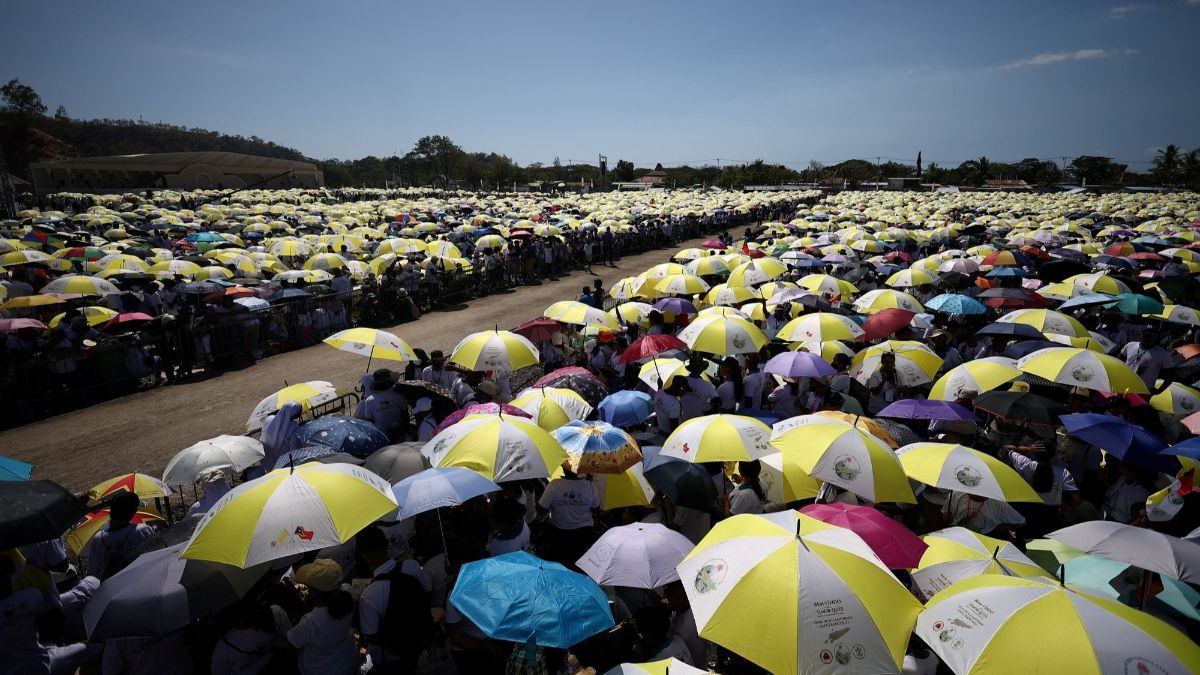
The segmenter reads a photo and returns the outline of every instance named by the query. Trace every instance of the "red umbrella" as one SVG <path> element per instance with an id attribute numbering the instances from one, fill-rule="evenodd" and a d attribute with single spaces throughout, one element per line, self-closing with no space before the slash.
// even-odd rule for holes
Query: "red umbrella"
<path id="1" fill-rule="evenodd" d="M 521 324 L 511 331 L 525 337 L 532 342 L 537 343 L 550 338 L 558 329 L 558 322 L 550 319 L 534 319 Z"/>
<path id="2" fill-rule="evenodd" d="M 765 252 L 759 249 L 749 249 L 744 253 L 752 259 L 762 258 L 766 256 Z"/>
<path id="3" fill-rule="evenodd" d="M 1042 308 L 1048 306 L 1048 301 L 1043 296 L 1023 288 L 991 288 L 980 293 L 979 297 L 987 305 L 994 308 Z"/>
<path id="4" fill-rule="evenodd" d="M 701 243 L 700 246 L 702 247 L 714 249 L 726 249 L 727 245 L 722 242 L 714 240 L 708 240 Z"/>
<path id="5" fill-rule="evenodd" d="M 1139 260 L 1160 261 L 1164 259 L 1161 255 L 1151 252 L 1136 252 L 1124 257 L 1134 260 Z"/>
<path id="6" fill-rule="evenodd" d="M 144 313 L 138 312 L 132 312 L 130 313 L 124 313 L 120 314 L 104 324 L 105 329 L 116 328 L 123 328 L 136 327 L 135 324 L 153 321 L 154 318 Z"/>
<path id="7" fill-rule="evenodd" d="M 643 336 L 632 343 L 621 356 L 619 363 L 626 364 L 672 350 L 686 350 L 688 345 L 674 335 L 660 334 Z"/>
<path id="8" fill-rule="evenodd" d="M 0 319 L 0 333 L 11 333 L 26 329 L 47 330 L 47 326 L 43 322 L 29 318 L 14 318 L 10 319 Z"/>
<path id="9" fill-rule="evenodd" d="M 904 569 L 917 567 L 924 552 L 928 547 L 921 539 L 898 522 L 884 515 L 874 508 L 866 506 L 856 506 L 838 502 L 830 504 L 813 504 L 801 508 L 799 512 L 829 524 L 846 528 L 858 534 L 889 569 Z"/>
<path id="10" fill-rule="evenodd" d="M 907 263 L 912 261 L 912 256 L 906 252 L 900 251 L 894 251 L 884 255 L 883 260 L 887 262 L 902 261 Z"/>
<path id="11" fill-rule="evenodd" d="M 1020 251 L 1032 257 L 1044 260 L 1051 259 L 1048 253 L 1037 247 L 1026 245 L 1019 248 Z"/>
<path id="12" fill-rule="evenodd" d="M 890 335 L 904 327 L 909 325 L 916 313 L 907 310 L 896 308 L 888 308 L 880 311 L 868 317 L 863 324 L 864 338 L 868 340 L 882 338 Z"/>

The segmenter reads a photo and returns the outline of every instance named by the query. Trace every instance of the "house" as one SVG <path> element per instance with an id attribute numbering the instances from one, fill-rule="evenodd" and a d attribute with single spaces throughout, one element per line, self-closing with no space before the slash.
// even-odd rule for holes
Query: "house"
<path id="1" fill-rule="evenodd" d="M 992 191 L 1029 192 L 1033 191 L 1033 187 L 1028 184 L 1023 180 L 997 179 L 985 179 L 982 189 Z"/>
<path id="2" fill-rule="evenodd" d="M 668 177 L 666 172 L 662 170 L 654 170 L 638 178 L 637 182 L 653 186 L 665 186 Z"/>

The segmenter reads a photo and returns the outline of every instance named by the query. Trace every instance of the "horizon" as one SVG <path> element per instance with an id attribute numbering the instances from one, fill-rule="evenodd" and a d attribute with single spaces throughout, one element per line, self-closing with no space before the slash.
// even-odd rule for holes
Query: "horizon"
<path id="1" fill-rule="evenodd" d="M 1173 142 L 1188 150 L 1200 146 L 1194 112 L 1200 105 L 1191 68 L 1200 61 L 1200 0 L 1129 3 L 1065 2 L 1046 5 L 1025 0 L 983 7 L 931 2 L 913 6 L 871 1 L 848 8 L 766 2 L 747 8 L 711 3 L 566 7 L 538 1 L 511 7 L 472 2 L 451 7 L 399 6 L 374 1 L 317 16 L 311 3 L 215 4 L 201 9 L 144 4 L 119 12 L 87 3 L 21 5 L 11 10 L 12 24 L 28 27 L 0 46 L 4 81 L 15 77 L 37 90 L 51 111 L 61 104 L 74 119 L 119 118 L 200 128 L 271 141 L 319 160 L 404 155 L 422 135 L 445 134 L 467 151 L 504 154 L 520 164 L 594 164 L 598 154 L 633 162 L 638 168 L 767 162 L 801 170 L 814 160 L 827 164 L 859 159 L 913 163 L 921 150 L 924 163 L 951 167 L 984 155 L 997 162 L 1099 155 L 1145 172 L 1158 149 Z"/>

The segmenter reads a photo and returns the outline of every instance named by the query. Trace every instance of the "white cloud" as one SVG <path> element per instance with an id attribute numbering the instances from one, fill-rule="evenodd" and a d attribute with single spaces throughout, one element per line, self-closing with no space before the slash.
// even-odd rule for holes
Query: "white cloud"
<path id="1" fill-rule="evenodd" d="M 1093 48 L 1089 49 L 1082 49 L 1071 52 L 1050 52 L 1038 54 L 1032 57 L 1015 61 L 999 66 L 1000 69 L 1013 69 L 1025 67 L 1046 65 L 1066 61 L 1078 61 L 1102 59 L 1122 55 L 1132 55 L 1137 53 L 1137 49 L 1102 49 Z"/>
<path id="2" fill-rule="evenodd" d="M 1122 19 L 1131 14 L 1151 9 L 1150 5 L 1134 3 L 1111 7 L 1109 14 L 1109 19 Z M 1200 0 L 1195 1 L 1200 3 Z"/>

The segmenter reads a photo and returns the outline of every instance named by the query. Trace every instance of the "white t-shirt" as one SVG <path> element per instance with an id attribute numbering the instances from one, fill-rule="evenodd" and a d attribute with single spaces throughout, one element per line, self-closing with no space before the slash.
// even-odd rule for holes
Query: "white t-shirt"
<path id="1" fill-rule="evenodd" d="M 1168 351 L 1157 345 L 1147 348 L 1143 347 L 1140 342 L 1130 342 L 1122 348 L 1121 355 L 1127 365 L 1139 375 L 1149 388 L 1153 389 L 1162 369 L 1173 367 L 1174 363 Z"/>
<path id="2" fill-rule="evenodd" d="M 315 675 L 340 675 L 357 673 L 360 665 L 358 652 L 351 630 L 352 613 L 338 619 L 332 619 L 326 607 L 317 607 L 303 617 L 287 634 L 288 641 L 299 650 L 298 669 L 300 673 Z"/>
<path id="3" fill-rule="evenodd" d="M 739 403 L 735 396 L 735 388 L 733 382 L 723 382 L 717 389 L 717 393 L 719 400 L 719 405 L 721 413 L 731 413 L 735 412 Z"/>
<path id="4" fill-rule="evenodd" d="M 764 502 L 755 493 L 750 487 L 743 485 L 732 491 L 729 496 L 730 502 L 730 509 L 731 515 L 746 514 L 759 514 L 763 513 Z"/>
<path id="5" fill-rule="evenodd" d="M 717 388 L 703 378 L 695 377 L 687 377 L 691 390 L 681 397 L 680 422 L 685 421 L 708 414 L 711 410 L 713 400 L 718 398 Z"/>
<path id="6" fill-rule="evenodd" d="M 1049 491 L 1038 493 L 1046 506 L 1061 506 L 1064 492 L 1078 492 L 1074 479 L 1064 467 L 1054 464 L 1051 468 L 1053 482 Z M 1019 474 L 1031 485 L 1039 463 L 1017 451 L 1009 450 L 1010 462 Z"/>
<path id="7" fill-rule="evenodd" d="M 600 500 L 593 482 L 582 479 L 557 478 L 549 483 L 538 503 L 540 507 L 550 513 L 550 524 L 561 530 L 571 530 L 590 527 L 594 524 L 592 513 L 594 509 L 599 508 Z"/>
<path id="8" fill-rule="evenodd" d="M 1004 524 L 1019 526 L 1025 523 L 1024 517 L 1009 505 L 1004 502 L 988 498 L 981 502 L 971 500 L 969 494 L 953 491 L 947 499 L 942 511 L 950 516 L 953 524 L 965 527 L 981 534 L 988 534 L 997 527 Z"/>

